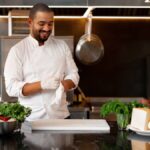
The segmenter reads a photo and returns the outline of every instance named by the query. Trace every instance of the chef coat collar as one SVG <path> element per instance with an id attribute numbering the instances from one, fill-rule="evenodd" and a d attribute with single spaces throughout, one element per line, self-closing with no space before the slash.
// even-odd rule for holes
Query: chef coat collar
<path id="1" fill-rule="evenodd" d="M 39 46 L 39 43 L 35 38 L 34 39 L 30 33 L 29 38 L 31 43 L 32 41 L 32 43 L 35 47 Z M 51 35 L 50 35 L 48 39 L 45 41 L 43 45 L 41 45 L 41 46 L 45 45 L 48 41 L 50 39 Z"/>
<path id="2" fill-rule="evenodd" d="M 29 36 L 29 40 L 35 47 L 39 46 L 39 44 L 37 40 L 31 36 L 31 33 Z"/>

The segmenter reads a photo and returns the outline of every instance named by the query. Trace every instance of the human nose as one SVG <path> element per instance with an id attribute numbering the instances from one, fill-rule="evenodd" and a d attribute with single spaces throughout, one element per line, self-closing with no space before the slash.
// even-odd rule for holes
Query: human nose
<path id="1" fill-rule="evenodd" d="M 48 31 L 52 29 L 52 26 L 51 26 L 47 24 L 45 24 L 43 28 L 43 30 Z"/>

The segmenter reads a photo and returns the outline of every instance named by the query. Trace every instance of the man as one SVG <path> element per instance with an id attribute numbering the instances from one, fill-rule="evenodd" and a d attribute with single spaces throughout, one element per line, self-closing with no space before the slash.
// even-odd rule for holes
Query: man
<path id="1" fill-rule="evenodd" d="M 4 71 L 6 90 L 9 96 L 17 96 L 20 103 L 27 107 L 31 107 L 32 111 L 31 115 L 26 119 L 29 121 L 40 119 L 44 119 L 48 118 L 53 119 L 61 119 L 69 117 L 69 112 L 67 108 L 66 96 L 66 92 L 76 87 L 78 83 L 79 79 L 78 70 L 74 62 L 70 51 L 68 47 L 64 41 L 56 39 L 50 35 L 52 31 L 54 20 L 54 14 L 52 10 L 46 5 L 42 3 L 37 3 L 31 10 L 29 16 L 29 21 L 30 35 L 12 47 L 7 57 L 5 65 Z"/>

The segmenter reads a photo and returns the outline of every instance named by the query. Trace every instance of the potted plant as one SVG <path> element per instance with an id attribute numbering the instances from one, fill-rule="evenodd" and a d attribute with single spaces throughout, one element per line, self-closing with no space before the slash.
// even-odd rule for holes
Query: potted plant
<path id="1" fill-rule="evenodd" d="M 129 102 L 127 103 L 119 101 L 121 100 L 115 99 L 117 100 L 111 100 L 102 105 L 102 107 L 100 109 L 100 114 L 102 117 L 106 117 L 108 115 L 112 113 L 116 114 L 117 121 L 118 127 L 118 128 L 122 130 L 125 129 L 126 129 L 127 125 L 129 124 L 131 119 L 132 109 L 135 107 L 145 107 L 147 106 L 143 104 L 136 101 Z"/>

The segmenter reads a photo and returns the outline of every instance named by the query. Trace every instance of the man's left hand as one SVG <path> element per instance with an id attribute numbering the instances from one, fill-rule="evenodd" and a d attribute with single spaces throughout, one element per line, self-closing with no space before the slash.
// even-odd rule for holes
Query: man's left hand
<path id="1" fill-rule="evenodd" d="M 64 87 L 64 91 L 67 91 L 75 87 L 75 85 L 72 80 L 68 79 L 66 80 L 62 80 L 61 82 Z"/>

